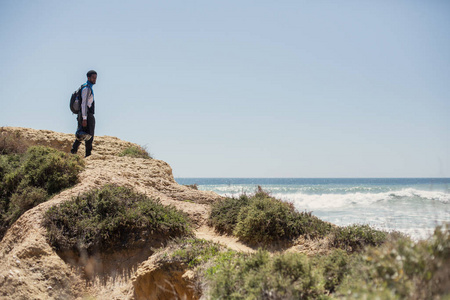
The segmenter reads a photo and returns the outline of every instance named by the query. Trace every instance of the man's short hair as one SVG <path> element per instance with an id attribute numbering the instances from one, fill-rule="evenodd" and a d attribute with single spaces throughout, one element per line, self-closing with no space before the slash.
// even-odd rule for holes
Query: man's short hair
<path id="1" fill-rule="evenodd" d="M 88 78 L 95 74 L 96 76 L 97 74 L 97 72 L 93 70 L 89 70 L 91 71 L 88 71 L 86 75 L 87 75 Z"/>

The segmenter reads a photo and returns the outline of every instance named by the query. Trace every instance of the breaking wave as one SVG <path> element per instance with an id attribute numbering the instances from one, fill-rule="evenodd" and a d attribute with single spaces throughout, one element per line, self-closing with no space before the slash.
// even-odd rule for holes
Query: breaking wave
<path id="1" fill-rule="evenodd" d="M 277 198 L 294 203 L 297 207 L 304 207 L 305 209 L 328 208 L 346 207 L 350 205 L 362 205 L 366 206 L 371 204 L 383 202 L 410 201 L 412 205 L 419 204 L 424 201 L 436 201 L 445 204 L 450 204 L 450 194 L 442 192 L 426 191 L 417 190 L 412 188 L 402 190 L 377 193 L 361 193 L 363 192 L 340 194 L 334 194 L 330 193 L 326 194 L 306 194 L 301 192 L 288 194 L 284 193 L 273 193 L 272 195 Z"/>

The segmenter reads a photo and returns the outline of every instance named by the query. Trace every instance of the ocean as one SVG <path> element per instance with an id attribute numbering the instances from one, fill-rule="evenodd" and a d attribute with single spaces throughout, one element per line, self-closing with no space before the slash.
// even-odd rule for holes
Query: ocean
<path id="1" fill-rule="evenodd" d="M 276 198 L 291 202 L 300 211 L 311 211 L 315 216 L 340 226 L 346 226 L 352 224 L 369 224 L 375 228 L 390 231 L 399 231 L 410 236 L 415 240 L 424 239 L 430 236 L 436 226 L 445 223 L 450 223 L 450 178 L 399 178 L 341 179 L 273 178 L 175 178 L 179 184 L 197 184 L 200 190 L 212 191 L 224 196 L 236 197 L 243 193 L 249 194 L 254 193 L 258 185 Z"/>

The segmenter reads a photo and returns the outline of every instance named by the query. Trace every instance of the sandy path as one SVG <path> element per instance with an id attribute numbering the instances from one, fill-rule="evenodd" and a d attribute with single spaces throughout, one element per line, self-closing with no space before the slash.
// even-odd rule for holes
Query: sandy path
<path id="1" fill-rule="evenodd" d="M 255 252 L 255 250 L 242 243 L 238 241 L 238 238 L 232 236 L 220 235 L 214 232 L 212 228 L 206 225 L 203 225 L 195 231 L 196 237 L 202 239 L 213 241 L 218 243 L 235 251 L 251 253 Z"/>

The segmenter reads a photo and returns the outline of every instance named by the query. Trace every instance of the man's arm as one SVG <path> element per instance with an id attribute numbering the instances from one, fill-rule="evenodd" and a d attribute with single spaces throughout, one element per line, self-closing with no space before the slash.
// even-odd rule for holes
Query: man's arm
<path id="1" fill-rule="evenodd" d="M 81 94 L 82 101 L 81 105 L 82 121 L 82 127 L 87 127 L 87 107 L 89 87 L 86 87 L 82 89 Z"/>

